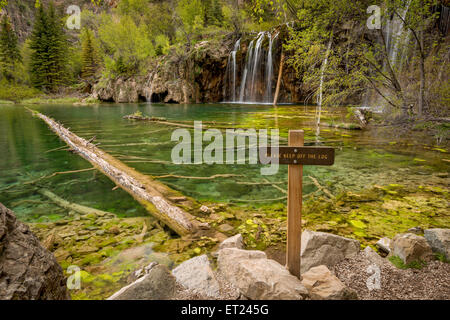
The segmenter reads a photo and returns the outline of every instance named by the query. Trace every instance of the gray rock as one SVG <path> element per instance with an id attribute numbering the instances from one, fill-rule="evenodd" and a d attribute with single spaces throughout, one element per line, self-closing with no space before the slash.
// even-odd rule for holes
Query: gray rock
<path id="1" fill-rule="evenodd" d="M 207 213 L 212 213 L 213 211 L 213 210 L 205 205 L 202 205 L 199 210 L 204 213 L 209 214 Z"/>
<path id="2" fill-rule="evenodd" d="M 433 229 L 429 229 L 425 230 L 424 234 L 425 238 L 431 247 L 434 252 L 438 252 L 446 256 L 446 259 L 450 259 L 450 229 L 435 228 Z"/>
<path id="3" fill-rule="evenodd" d="M 63 271 L 52 254 L 40 244 L 39 240 L 31 231 L 28 226 L 17 220 L 13 212 L 5 207 L 0 202 L 0 300 L 59 300 L 70 299 Z"/>
<path id="4" fill-rule="evenodd" d="M 384 238 L 379 239 L 376 244 L 375 244 L 378 249 L 388 254 L 390 253 L 391 239 L 386 237 L 382 237 Z"/>
<path id="5" fill-rule="evenodd" d="M 238 234 L 236 235 L 226 239 L 219 245 L 219 249 L 230 248 L 235 248 L 242 249 L 244 245 L 243 240 L 243 238 L 241 234 Z"/>
<path id="6" fill-rule="evenodd" d="M 175 285 L 176 281 L 175 278 L 167 267 L 163 265 L 156 265 L 150 269 L 149 273 L 123 288 L 108 298 L 107 300 L 168 300 L 174 297 L 175 291 Z"/>
<path id="7" fill-rule="evenodd" d="M 229 232 L 235 229 L 230 225 L 228 224 L 223 224 L 219 226 L 219 230 L 222 232 Z"/>
<path id="8" fill-rule="evenodd" d="M 393 239 L 391 245 L 391 251 L 390 255 L 397 256 L 401 258 L 406 265 L 414 261 L 418 261 L 420 260 L 424 261 L 429 260 L 432 256 L 432 250 L 430 246 L 427 242 L 425 238 L 411 233 L 407 233 L 403 234 L 397 234 Z"/>
<path id="9" fill-rule="evenodd" d="M 362 255 L 366 258 L 372 263 L 375 264 L 380 267 L 384 265 L 389 265 L 387 260 L 382 257 L 370 247 L 368 246 L 363 250 Z"/>
<path id="10" fill-rule="evenodd" d="M 355 291 L 347 287 L 334 275 L 331 272 L 325 265 L 321 265 L 312 268 L 303 274 L 301 283 L 305 286 L 312 300 L 344 300 L 357 299 L 357 295 Z"/>
<path id="11" fill-rule="evenodd" d="M 308 292 L 299 279 L 292 275 L 281 265 L 275 261 L 267 258 L 265 253 L 260 251 L 250 251 L 233 248 L 226 248 L 219 251 L 218 256 L 218 271 L 221 276 L 233 286 L 238 289 L 243 297 L 252 300 L 269 300 L 273 299 L 292 300 L 301 300 L 308 297 Z"/>
<path id="12" fill-rule="evenodd" d="M 413 233 L 419 235 L 424 233 L 424 231 L 421 227 L 417 226 L 418 227 L 414 227 L 407 230 L 408 233 Z"/>
<path id="13" fill-rule="evenodd" d="M 333 234 L 322 232 L 317 232 L 306 230 L 302 232 L 301 243 L 301 273 L 307 272 L 310 268 L 321 265 L 326 265 L 329 269 L 339 262 L 346 258 L 352 257 L 358 253 L 360 249 L 360 245 L 359 241 L 338 236 Z"/>
<path id="14" fill-rule="evenodd" d="M 142 268 L 140 268 L 134 271 L 131 276 L 128 277 L 129 282 L 133 282 L 139 278 L 149 273 L 151 269 L 157 265 L 158 265 L 158 262 L 151 262 L 150 264 Z"/>
<path id="15" fill-rule="evenodd" d="M 207 255 L 200 255 L 184 262 L 172 271 L 172 273 L 175 277 L 178 283 L 182 285 L 185 288 L 202 297 L 215 298 L 219 298 L 220 295 L 219 290 L 219 284 L 210 265 Z"/>

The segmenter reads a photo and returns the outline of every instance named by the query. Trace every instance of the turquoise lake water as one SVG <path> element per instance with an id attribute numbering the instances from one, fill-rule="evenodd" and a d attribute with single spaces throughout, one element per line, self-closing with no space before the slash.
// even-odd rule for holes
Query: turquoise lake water
<path id="1" fill-rule="evenodd" d="M 287 189 L 287 166 L 282 166 L 276 175 L 264 176 L 260 174 L 261 165 L 237 164 L 192 164 L 176 165 L 171 162 L 171 150 L 178 142 L 171 142 L 171 134 L 177 128 L 160 123 L 124 120 L 123 116 L 139 111 L 147 115 L 190 124 L 195 120 L 200 120 L 209 125 L 218 127 L 266 129 L 279 127 L 282 138 L 286 138 L 289 129 L 305 129 L 305 144 L 315 144 L 314 107 L 287 105 L 275 108 L 267 105 L 212 104 L 194 105 L 130 104 L 105 104 L 96 106 L 49 105 L 27 106 L 54 118 L 79 136 L 89 139 L 95 136 L 99 147 L 141 172 L 152 176 L 173 175 L 193 177 L 204 177 L 220 174 L 231 174 L 235 176 L 207 180 L 167 177 L 160 180 L 175 189 L 200 201 L 231 202 L 239 204 L 281 201 L 285 194 L 281 189 Z M 132 216 L 147 215 L 146 211 L 125 192 L 120 189 L 112 190 L 116 185 L 99 172 L 91 171 L 59 175 L 39 180 L 34 185 L 28 182 L 59 172 L 91 168 L 90 164 L 79 156 L 64 150 L 64 144 L 47 126 L 42 120 L 33 117 L 22 105 L 0 105 L 0 202 L 14 210 L 20 219 L 27 221 L 49 221 L 61 218 L 67 213 L 44 199 L 36 192 L 37 188 L 45 187 L 66 200 L 116 213 L 120 216 Z M 319 138 L 320 144 L 336 147 L 336 158 L 334 166 L 304 166 L 304 194 L 314 191 L 316 187 L 307 176 L 312 176 L 334 193 L 345 189 L 356 190 L 375 184 L 406 183 L 425 184 L 435 178 L 435 174 L 450 171 L 449 156 L 445 147 L 437 146 L 433 138 L 426 139 L 420 135 L 399 137 L 384 129 L 366 131 L 337 129 L 322 126 Z M 324 113 L 324 122 L 348 122 L 347 108 L 337 108 Z M 267 182 L 273 182 L 277 188 Z"/>

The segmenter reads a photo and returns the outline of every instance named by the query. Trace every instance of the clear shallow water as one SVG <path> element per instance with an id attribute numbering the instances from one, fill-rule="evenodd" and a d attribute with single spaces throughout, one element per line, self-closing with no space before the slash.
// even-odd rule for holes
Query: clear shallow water
<path id="1" fill-rule="evenodd" d="M 187 195 L 200 200 L 246 203 L 265 203 L 285 197 L 285 193 L 278 188 L 287 189 L 287 166 L 281 166 L 277 175 L 265 176 L 260 175 L 260 165 L 206 165 L 176 165 L 171 162 L 171 152 L 176 143 L 170 140 L 174 127 L 156 123 L 125 120 L 123 116 L 139 111 L 146 115 L 191 123 L 196 119 L 219 127 L 266 128 L 279 128 L 282 137 L 286 138 L 289 129 L 304 129 L 306 144 L 314 143 L 314 108 L 288 105 L 275 108 L 267 105 L 216 104 L 192 105 L 127 104 L 108 104 L 97 106 L 40 105 L 31 107 L 57 120 L 81 137 L 89 139 L 95 136 L 100 148 L 110 153 L 141 172 L 155 176 L 170 175 L 206 177 L 218 174 L 233 174 L 237 176 L 207 180 L 200 180 L 168 177 L 160 180 Z M 113 190 L 115 184 L 100 173 L 93 171 L 59 175 L 46 179 L 39 180 L 36 187 L 25 183 L 56 172 L 91 168 L 90 164 L 79 156 L 63 150 L 53 150 L 65 146 L 43 121 L 33 117 L 21 106 L 0 106 L 0 201 L 15 211 L 21 219 L 31 221 L 45 221 L 61 218 L 66 212 L 51 204 L 35 192 L 37 187 L 45 187 L 67 200 L 116 213 L 120 216 L 146 215 L 146 211 L 121 189 Z M 449 171 L 450 163 L 444 160 L 450 158 L 444 147 L 437 150 L 421 136 L 411 136 L 399 139 L 390 132 L 381 132 L 337 129 L 322 127 L 320 137 L 322 143 L 337 147 L 335 165 L 330 167 L 304 166 L 304 176 L 312 176 L 333 192 L 345 189 L 360 189 L 374 184 L 405 183 L 425 184 L 434 177 L 434 173 Z M 346 122 L 346 108 L 340 108 L 324 114 L 324 121 L 329 122 L 331 118 L 337 123 Z M 305 178 L 304 194 L 317 190 L 309 178 Z M 441 183 L 448 183 L 448 179 L 436 179 Z M 278 189 L 266 182 L 275 182 Z M 266 183 L 258 185 L 247 183 Z"/>

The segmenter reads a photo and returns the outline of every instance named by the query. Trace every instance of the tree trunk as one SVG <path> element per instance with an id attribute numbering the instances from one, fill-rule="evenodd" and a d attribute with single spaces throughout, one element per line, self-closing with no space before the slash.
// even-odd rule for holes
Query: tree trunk
<path id="1" fill-rule="evenodd" d="M 273 105 L 277 105 L 278 98 L 281 84 L 282 73 L 283 71 L 284 60 L 285 58 L 284 51 L 282 51 L 281 54 L 279 72 L 278 77 L 275 94 L 274 97 Z"/>
<path id="2" fill-rule="evenodd" d="M 194 233 L 201 229 L 209 229 L 209 226 L 202 224 L 198 221 L 189 213 L 169 202 L 167 198 L 181 195 L 163 184 L 148 177 L 129 167 L 120 161 L 96 147 L 96 146 L 84 139 L 79 137 L 54 120 L 36 111 L 30 110 L 33 114 L 41 119 L 65 142 L 76 152 L 105 174 L 119 186 L 126 191 L 145 207 L 147 211 L 165 224 L 179 235 L 185 235 Z"/>
<path id="3" fill-rule="evenodd" d="M 420 46 L 419 50 L 421 50 L 420 55 L 420 86 L 419 93 L 418 110 L 418 114 L 420 118 L 423 115 L 424 109 L 424 102 L 425 82 L 425 59 L 424 52 L 422 52 L 423 48 L 423 30 L 421 30 L 420 33 Z"/>

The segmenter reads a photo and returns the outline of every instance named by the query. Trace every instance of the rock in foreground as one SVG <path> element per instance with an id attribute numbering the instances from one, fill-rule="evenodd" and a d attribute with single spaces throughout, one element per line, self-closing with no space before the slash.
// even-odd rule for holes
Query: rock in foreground
<path id="1" fill-rule="evenodd" d="M 346 258 L 350 258 L 358 253 L 360 249 L 360 245 L 359 241 L 323 232 L 317 232 L 306 230 L 302 233 L 301 242 L 301 272 L 302 274 L 314 266 L 324 265 L 330 268 L 339 262 Z"/>
<path id="2" fill-rule="evenodd" d="M 219 298 L 219 284 L 216 279 L 213 271 L 210 266 L 210 265 L 207 255 L 200 255 L 184 262 L 172 271 L 178 283 L 182 285 L 185 288 L 201 296 L 212 298 Z"/>
<path id="3" fill-rule="evenodd" d="M 30 230 L 28 226 L 17 220 L 13 212 L 5 207 L 0 202 L 0 300 L 59 300 L 70 299 L 66 285 L 66 280 L 64 276 L 63 271 L 52 254 L 40 244 L 39 240 Z"/>
<path id="4" fill-rule="evenodd" d="M 427 242 L 425 238 L 411 233 L 407 233 L 403 234 L 397 234 L 393 239 L 391 245 L 391 255 L 396 256 L 402 259 L 405 264 L 408 264 L 412 262 L 417 261 L 423 260 L 424 261 L 429 260 L 432 255 L 432 250 L 430 246 Z"/>
<path id="5" fill-rule="evenodd" d="M 450 229 L 433 228 L 435 229 L 429 229 L 425 230 L 424 235 L 427 241 L 431 247 L 433 251 L 445 255 L 446 259 L 450 260 Z"/>
<path id="6" fill-rule="evenodd" d="M 301 300 L 308 296 L 307 290 L 297 278 L 289 273 L 290 272 L 277 262 L 267 258 L 264 252 L 260 251 L 241 250 L 236 248 L 226 248 L 219 251 L 218 256 L 218 267 L 220 275 L 234 286 L 239 289 L 241 295 L 248 299 L 255 300 L 275 299 L 288 300 Z"/>
<path id="7" fill-rule="evenodd" d="M 121 289 L 110 297 L 107 300 L 167 300 L 172 299 L 175 293 L 175 278 L 167 267 L 163 265 L 156 265 L 151 268 L 146 275 L 145 275 L 129 285 Z"/>
<path id="8" fill-rule="evenodd" d="M 347 287 L 334 275 L 331 272 L 326 266 L 322 265 L 320 266 L 314 267 L 302 275 L 302 284 L 306 287 L 309 292 L 311 299 L 320 300 L 344 300 L 357 299 L 357 295 L 355 291 Z"/>

